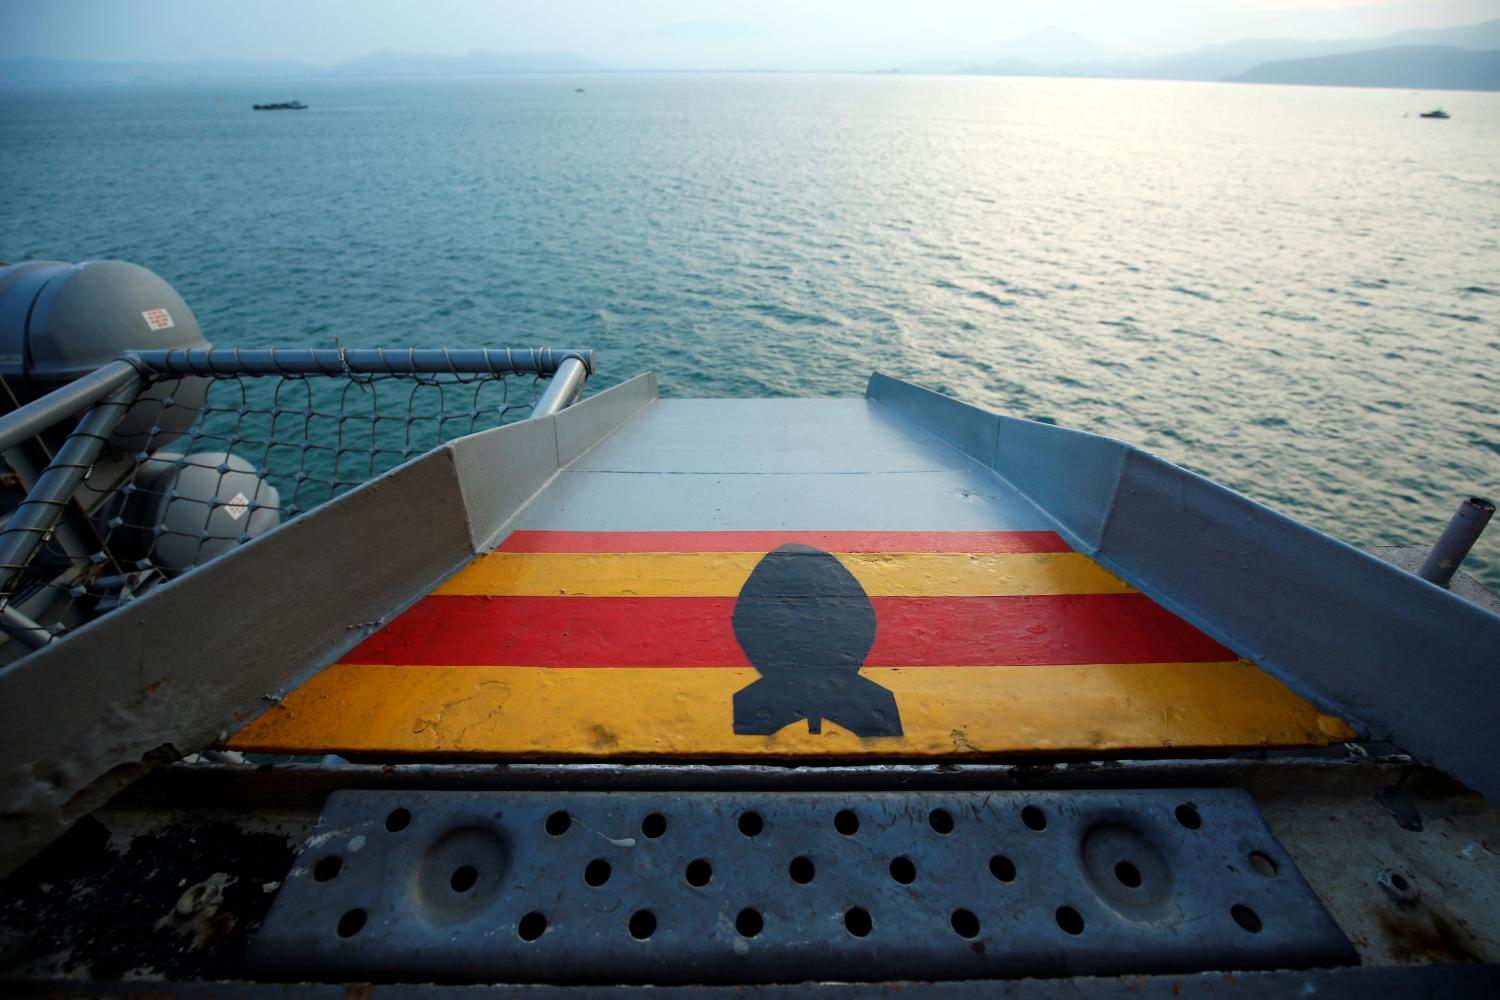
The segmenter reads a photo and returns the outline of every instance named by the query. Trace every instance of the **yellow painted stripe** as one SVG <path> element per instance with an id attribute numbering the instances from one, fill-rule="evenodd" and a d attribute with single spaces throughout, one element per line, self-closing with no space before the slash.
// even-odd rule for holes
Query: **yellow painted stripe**
<path id="1" fill-rule="evenodd" d="M 751 552 L 644 553 L 528 553 L 496 552 L 483 554 L 433 592 L 438 595 L 547 596 L 736 597 L 763 554 Z M 837 556 L 870 596 L 935 596 L 968 597 L 1026 595 L 1124 593 L 1133 588 L 1085 556 L 1077 553 L 1017 553 L 987 554 L 923 553 L 842 553 Z"/>
<path id="2" fill-rule="evenodd" d="M 941 668 L 866 668 L 862 674 L 895 693 L 906 735 L 894 738 L 859 738 L 826 720 L 819 736 L 793 725 L 772 736 L 735 736 L 732 731 L 732 694 L 758 678 L 752 669 L 433 667 L 337 664 L 328 668 L 237 733 L 228 745 L 237 750 L 282 753 L 384 753 L 484 757 L 752 757 L 845 756 L 926 757 L 973 753 L 999 755 L 1034 753 L 1320 745 L 1356 738 L 1345 722 L 1319 712 L 1255 666 L 1243 661 L 1216 663 Z"/>

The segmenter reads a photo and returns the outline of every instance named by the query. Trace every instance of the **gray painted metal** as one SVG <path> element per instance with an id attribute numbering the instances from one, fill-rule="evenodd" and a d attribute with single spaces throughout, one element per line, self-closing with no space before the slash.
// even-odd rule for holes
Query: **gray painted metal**
<path id="1" fill-rule="evenodd" d="M 0 606 L 0 628 L 31 650 L 39 649 L 51 642 L 53 638 L 52 633 L 11 605 Z"/>
<path id="2" fill-rule="evenodd" d="M 149 370 L 166 375 L 250 374 L 255 375 L 290 374 L 483 373 L 522 373 L 553 374 L 569 357 L 581 360 L 591 372 L 593 368 L 592 350 L 546 348 L 528 349 L 286 349 L 249 349 L 211 348 L 129 352 L 126 357 Z"/>
<path id="3" fill-rule="evenodd" d="M 996 415 L 878 373 L 871 377 L 866 395 L 988 467 L 1047 514 L 1068 541 L 1169 609 L 1243 655 L 1322 708 L 1346 718 L 1370 737 L 1394 742 L 1500 802 L 1500 755 L 1496 749 L 1493 706 L 1500 693 L 1500 617 L 1251 500 L 1120 442 L 1087 433 Z"/>
<path id="4" fill-rule="evenodd" d="M 48 262 L 27 262 L 0 269 L 0 374 L 21 380 L 30 389 L 54 387 L 90 373 L 134 346 L 192 348 L 209 346 L 190 307 L 164 279 L 143 267 L 120 260 L 94 260 L 71 265 Z"/>
<path id="5" fill-rule="evenodd" d="M 581 394 L 589 372 L 583 361 L 575 357 L 570 357 L 563 360 L 557 369 L 548 386 L 533 408 L 531 417 L 539 417 L 552 415 L 572 404 Z"/>
<path id="6" fill-rule="evenodd" d="M 1496 614 L 1500 614 L 1500 594 L 1493 593 L 1480 584 L 1478 580 L 1460 569 L 1450 580 L 1446 588 L 1449 592 Z M 1381 560 L 1397 566 L 1409 573 L 1415 574 L 1430 553 L 1430 548 L 1422 545 L 1401 546 L 1369 546 L 1364 550 Z"/>
<path id="7" fill-rule="evenodd" d="M 42 442 L 34 441 L 23 443 L 0 454 L 0 459 L 15 475 L 22 490 L 27 491 L 34 487 L 51 456 Z M 98 550 L 99 540 L 91 525 L 83 517 L 75 517 L 66 512 L 55 528 L 54 537 L 66 555 L 74 561 L 87 559 L 90 552 Z M 91 543 L 85 542 L 84 531 L 94 536 Z"/>
<path id="8" fill-rule="evenodd" d="M 506 426 L 453 441 L 237 548 L 0 671 L 0 872 L 8 871 L 157 760 L 167 760 L 224 738 L 466 564 L 560 468 L 656 398 L 655 381 L 646 375 L 584 401 L 555 416 Z"/>
<path id="9" fill-rule="evenodd" d="M 1481 498 L 1472 497 L 1463 501 L 1419 570 L 1418 575 L 1427 581 L 1446 588 L 1495 512 L 1495 505 Z"/>
<path id="10" fill-rule="evenodd" d="M 964 978 L 1304 967 L 1352 963 L 1356 954 L 1274 838 L 1245 791 L 1177 790 L 1046 793 L 425 793 L 335 792 L 251 946 L 251 967 L 274 977 L 483 982 L 504 978 L 548 982 L 795 982 L 808 979 Z"/>
<path id="11" fill-rule="evenodd" d="M 132 404 L 141 386 L 139 376 L 125 383 L 94 405 L 81 419 L 0 532 L 0 593 L 7 593 L 15 577 L 27 564 L 60 519 L 76 488 L 88 473 L 108 438 Z M 9 619 L 0 619 L 0 624 L 9 625 Z"/>
<path id="12" fill-rule="evenodd" d="M 120 360 L 112 362 L 73 382 L 0 417 L 0 451 L 6 451 L 71 417 L 126 385 L 139 384 L 141 373 L 127 361 Z"/>
<path id="13" fill-rule="evenodd" d="M 1053 523 L 1026 498 L 997 480 L 986 467 L 933 443 L 931 436 L 878 404 L 863 400 L 800 400 L 669 399 L 659 402 L 562 475 L 518 518 L 518 528 L 561 530 L 764 530 L 777 528 L 867 530 L 1051 530 Z"/>

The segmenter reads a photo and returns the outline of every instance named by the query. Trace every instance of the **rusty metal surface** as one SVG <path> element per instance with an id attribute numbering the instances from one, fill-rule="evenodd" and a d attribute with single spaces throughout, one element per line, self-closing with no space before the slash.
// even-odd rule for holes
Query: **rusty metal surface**
<path id="1" fill-rule="evenodd" d="M 1301 971 L 1249 972 L 1040 980 L 937 982 L 902 981 L 874 984 L 820 983 L 749 986 L 562 986 L 515 984 L 455 986 L 426 984 L 410 985 L 225 982 L 206 983 L 153 981 L 78 983 L 0 981 L 0 991 L 11 997 L 56 1000 L 208 1000 L 223 997 L 268 1000 L 296 997 L 311 1000 L 479 1000 L 519 997 L 529 1000 L 636 1000 L 690 1000 L 734 997 L 740 1000 L 779 1000 L 815 993 L 837 998 L 883 997 L 919 997 L 952 1000 L 991 998 L 998 1000 L 1105 1000 L 1251 998 L 1258 1000 L 1365 1000 L 1372 997 L 1413 1000 L 1487 998 L 1500 994 L 1500 965 L 1389 968 L 1339 968 Z"/>
<path id="2" fill-rule="evenodd" d="M 694 982 L 925 979 L 1321 966 L 1350 963 L 1355 954 L 1264 825 L 1248 795 L 1234 790 L 1183 789 L 1151 791 L 984 793 L 685 794 L 521 793 L 335 793 L 250 949 L 254 968 L 274 978 L 476 981 Z"/>
<path id="3" fill-rule="evenodd" d="M 101 817 L 82 818 L 68 833 L 0 883 L 0 977 L 111 980 L 123 977 L 232 978 L 242 974 L 247 942 L 265 914 L 305 832 L 308 820 L 274 811 L 254 817 L 224 811 L 187 814 L 153 811 L 106 810 Z"/>
<path id="4" fill-rule="evenodd" d="M 240 911 L 235 929 L 209 949 L 187 948 L 192 939 L 153 928 L 187 890 L 219 873 L 237 880 L 225 895 L 233 903 L 245 886 L 266 884 L 253 852 L 238 848 L 237 835 L 272 834 L 286 845 L 275 883 L 285 876 L 292 850 L 309 836 L 327 794 L 340 788 L 402 790 L 503 788 L 554 791 L 558 788 L 676 792 L 692 789 L 869 791 L 883 789 L 969 790 L 1228 786 L 1249 789 L 1274 833 L 1368 965 L 1500 960 L 1500 867 L 1491 849 L 1500 842 L 1500 814 L 1478 796 L 1394 753 L 1358 748 L 1209 760 L 1177 759 L 1111 762 L 1061 761 L 1025 766 L 991 764 L 800 767 L 677 765 L 394 765 L 178 763 L 158 770 L 94 816 L 108 831 L 108 857 L 63 840 L 47 856 L 50 867 L 28 868 L 31 889 L 0 885 L 4 899 L 26 904 L 0 907 L 0 954 L 44 961 L 24 967 L 0 963 L 0 978 L 106 976 L 133 960 L 174 956 L 173 971 L 141 965 L 121 976 L 195 978 L 208 974 L 214 955 L 255 923 Z M 99 900 L 101 886 L 125 902 L 143 940 L 106 931 L 120 923 L 114 911 L 64 902 Z M 163 832 L 182 827 L 222 831 L 183 850 L 161 851 Z M 9 946 L 18 931 L 57 942 L 48 948 Z M 37 883 L 48 883 L 46 920 L 36 920 Z M 238 979 L 244 971 L 221 963 L 213 976 Z M 1392 894 L 1397 873 L 1407 880 L 1407 893 Z M 255 893 L 263 910 L 273 895 Z M 71 964 L 52 961 L 59 953 L 71 956 Z"/>

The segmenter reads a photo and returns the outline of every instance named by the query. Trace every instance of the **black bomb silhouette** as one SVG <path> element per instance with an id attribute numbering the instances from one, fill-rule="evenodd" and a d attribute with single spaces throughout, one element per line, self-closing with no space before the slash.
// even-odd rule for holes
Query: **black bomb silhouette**
<path id="1" fill-rule="evenodd" d="M 819 733 L 824 718 L 862 737 L 899 736 L 903 731 L 894 694 L 858 673 L 876 637 L 876 612 L 859 582 L 832 554 L 810 546 L 788 543 L 763 556 L 741 590 L 732 615 L 736 640 L 762 678 L 734 694 L 734 733 L 741 735 L 769 735 L 805 718 L 810 733 Z"/>

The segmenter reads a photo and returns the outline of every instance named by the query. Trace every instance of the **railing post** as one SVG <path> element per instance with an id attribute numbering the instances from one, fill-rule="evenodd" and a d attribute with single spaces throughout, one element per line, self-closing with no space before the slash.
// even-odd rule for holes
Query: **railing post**
<path id="1" fill-rule="evenodd" d="M 1495 511 L 1495 504 L 1481 498 L 1471 497 L 1463 501 L 1416 574 L 1424 579 L 1443 587 L 1447 586 Z"/>
<path id="2" fill-rule="evenodd" d="M 141 376 L 128 366 L 130 377 L 87 411 L 0 532 L 0 600 L 11 591 L 16 577 L 28 563 L 57 523 L 77 487 L 96 461 L 105 441 L 122 419 L 142 387 Z"/>
<path id="3" fill-rule="evenodd" d="M 555 414 L 574 402 L 581 394 L 588 375 L 588 370 L 583 361 L 576 357 L 568 357 L 560 363 L 547 388 L 532 409 L 531 416 L 533 418 Z"/>

